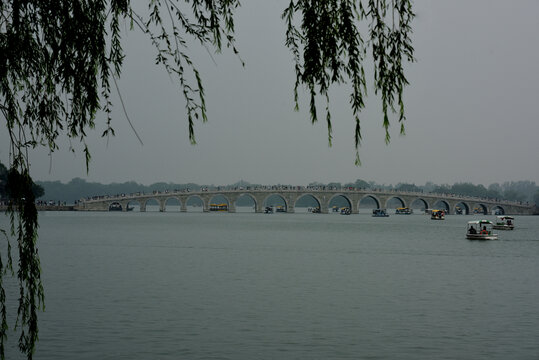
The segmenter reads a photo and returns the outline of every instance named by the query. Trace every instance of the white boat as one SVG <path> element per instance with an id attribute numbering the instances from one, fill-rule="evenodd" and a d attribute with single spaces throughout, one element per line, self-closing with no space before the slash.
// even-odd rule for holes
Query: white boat
<path id="1" fill-rule="evenodd" d="M 492 230 L 493 228 L 493 222 L 486 220 L 475 220 L 473 221 L 469 221 L 467 225 L 466 238 L 472 240 L 494 240 L 498 239 L 498 234 L 494 234 Z"/>
<path id="2" fill-rule="evenodd" d="M 497 218 L 496 222 L 493 226 L 493 229 L 504 230 L 513 230 L 514 228 L 514 219 L 512 216 L 508 216 L 502 215 L 504 216 L 497 216 Z"/>

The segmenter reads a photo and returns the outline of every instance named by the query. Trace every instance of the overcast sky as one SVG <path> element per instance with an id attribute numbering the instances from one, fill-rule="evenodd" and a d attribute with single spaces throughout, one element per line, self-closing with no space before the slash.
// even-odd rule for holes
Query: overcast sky
<path id="1" fill-rule="evenodd" d="M 486 185 L 496 182 L 527 180 L 539 182 L 539 127 L 538 114 L 539 92 L 539 0 L 455 0 L 451 1 L 419 0 L 414 2 L 416 17 L 413 23 L 416 62 L 407 66 L 407 76 L 411 84 L 405 89 L 406 136 L 399 136 L 399 125 L 393 121 L 391 145 L 385 146 L 380 101 L 374 95 L 371 85 L 362 123 L 364 142 L 360 149 L 362 167 L 354 166 L 354 123 L 349 105 L 349 86 L 331 90 L 334 137 L 333 147 L 328 147 L 326 126 L 323 121 L 314 126 L 310 124 L 307 101 L 304 96 L 298 113 L 293 111 L 294 72 L 291 54 L 284 45 L 285 25 L 279 16 L 289 1 L 283 0 L 243 0 L 236 16 L 237 45 L 246 64 L 245 69 L 230 50 L 214 56 L 215 64 L 204 50 L 194 47 L 193 56 L 198 62 L 206 89 L 209 123 L 196 123 L 197 146 L 190 145 L 182 95 L 164 71 L 154 65 L 154 54 L 148 40 L 138 32 L 126 32 L 124 46 L 127 56 L 120 86 L 132 122 L 144 142 L 142 147 L 130 128 L 118 101 L 113 114 L 116 136 L 108 140 L 99 137 L 104 127 L 104 115 L 97 119 L 96 132 L 90 132 L 88 139 L 92 158 L 88 175 L 81 146 L 75 143 L 76 153 L 68 152 L 69 141 L 62 139 L 59 150 L 49 159 L 48 150 L 40 149 L 31 155 L 32 171 L 35 179 L 68 181 L 75 177 L 106 183 L 132 180 L 145 184 L 161 181 L 178 183 L 227 184 L 242 179 L 253 183 L 302 185 L 312 182 L 349 182 L 359 178 L 389 184 L 408 182 L 420 185 L 428 181 L 436 183 L 472 182 Z M 0 133 L 0 162 L 8 163 L 8 141 L 5 130 Z"/>

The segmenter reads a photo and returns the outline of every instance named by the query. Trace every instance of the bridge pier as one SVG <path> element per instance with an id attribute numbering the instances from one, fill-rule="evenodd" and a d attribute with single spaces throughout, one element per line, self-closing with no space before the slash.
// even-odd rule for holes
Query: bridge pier
<path id="1" fill-rule="evenodd" d="M 264 211 L 264 199 L 265 199 L 263 195 L 261 195 L 255 194 L 251 196 L 253 199 L 255 203 L 255 213 L 263 213 Z"/>

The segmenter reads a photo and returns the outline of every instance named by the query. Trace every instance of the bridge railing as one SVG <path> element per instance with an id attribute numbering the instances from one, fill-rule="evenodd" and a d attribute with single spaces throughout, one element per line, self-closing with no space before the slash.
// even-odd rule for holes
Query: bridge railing
<path id="1" fill-rule="evenodd" d="M 496 203 L 517 206 L 529 206 L 529 204 L 524 204 L 518 201 L 505 200 L 454 194 L 440 193 L 433 193 L 413 191 L 402 191 L 391 189 L 382 189 L 378 188 L 372 189 L 363 188 L 345 187 L 340 188 L 319 186 L 315 187 L 305 186 L 255 186 L 257 187 L 222 188 L 214 189 L 202 188 L 201 190 L 195 191 L 188 189 L 178 189 L 161 191 L 155 190 L 150 193 L 138 192 L 126 194 L 126 193 L 111 195 L 99 195 L 80 200 L 86 202 L 109 200 L 120 200 L 133 198 L 148 197 L 155 195 L 211 194 L 232 193 L 259 192 L 303 192 L 326 193 L 330 192 L 335 193 L 362 193 L 367 194 L 371 193 L 387 195 L 408 195 L 420 197 L 439 198 L 454 198 L 455 200 Z"/>

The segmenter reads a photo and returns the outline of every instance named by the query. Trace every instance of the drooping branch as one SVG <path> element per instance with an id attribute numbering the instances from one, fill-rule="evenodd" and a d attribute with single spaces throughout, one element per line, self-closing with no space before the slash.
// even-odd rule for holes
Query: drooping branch
<path id="1" fill-rule="evenodd" d="M 365 74 L 365 63 L 367 51 L 371 49 L 374 71 L 374 84 L 375 94 L 379 94 L 382 101 L 383 120 L 382 124 L 386 131 L 386 142 L 390 141 L 389 130 L 389 111 L 396 112 L 395 102 L 399 104 L 399 115 L 398 120 L 401 124 L 401 133 L 404 133 L 404 114 L 403 91 L 408 82 L 404 75 L 404 61 L 414 61 L 410 36 L 413 14 L 410 0 L 393 0 L 390 4 L 384 0 L 368 0 L 364 5 L 362 1 L 348 0 L 332 0 L 316 2 L 304 0 L 291 0 L 282 16 L 287 25 L 286 44 L 292 52 L 295 64 L 296 80 L 294 91 L 295 108 L 298 108 L 298 88 L 302 85 L 306 87 L 310 97 L 309 109 L 312 123 L 318 121 L 316 96 L 321 93 L 326 99 L 326 119 L 328 131 L 328 141 L 331 146 L 332 139 L 332 128 L 330 112 L 328 104 L 328 91 L 331 85 L 346 82 L 351 84 L 350 102 L 355 122 L 356 163 L 359 164 L 359 148 L 362 137 L 360 119 L 360 114 L 365 105 L 364 99 L 367 94 Z M 294 16 L 299 13 L 302 21 L 297 23 Z M 366 39 L 360 34 L 367 34 Z"/>
<path id="2" fill-rule="evenodd" d="M 198 42 L 205 48 L 213 47 L 218 52 L 227 46 L 236 54 L 234 14 L 240 0 L 148 0 L 147 13 L 135 11 L 129 0 L 75 0 L 71 1 L 9 0 L 0 2 L 0 118 L 4 120 L 10 140 L 10 181 L 17 184 L 10 195 L 11 233 L 18 240 L 20 293 L 18 315 L 21 334 L 18 345 L 31 360 L 37 339 L 37 310 L 43 306 L 43 294 L 36 243 L 37 235 L 37 213 L 30 191 L 32 183 L 28 155 L 30 149 L 44 147 L 51 153 L 58 149 L 58 139 L 63 136 L 83 143 L 87 169 L 91 156 L 85 141 L 88 131 L 95 128 L 97 115 L 101 111 L 106 115 L 103 136 L 114 135 L 111 113 L 111 82 L 120 77 L 124 58 L 121 33 L 122 21 L 145 32 L 156 50 L 156 61 L 176 81 L 185 101 L 189 140 L 195 144 L 194 121 L 207 121 L 207 111 L 202 77 L 190 55 L 188 44 Z M 356 163 L 359 163 L 359 148 L 362 138 L 360 116 L 367 93 L 364 62 L 369 48 L 372 52 L 375 93 L 381 96 L 386 141 L 390 140 L 388 128 L 390 112 L 399 112 L 402 133 L 405 119 L 403 93 L 408 82 L 404 74 L 404 61 L 414 61 L 410 37 L 413 14 L 410 0 L 368 0 L 329 0 L 319 1 L 292 0 L 282 14 L 286 24 L 286 45 L 292 52 L 296 77 L 293 91 L 295 108 L 299 108 L 298 89 L 305 85 L 310 97 L 309 108 L 311 122 L 318 122 L 317 98 L 320 94 L 325 100 L 325 116 L 328 132 L 328 143 L 332 144 L 332 121 L 329 90 L 333 84 L 351 83 L 350 102 L 355 124 Z M 5 324 L 5 295 L 0 276 L 0 299 L 3 318 L 0 335 L 0 358 L 4 357 L 3 351 L 7 328 Z M 4 263 L 0 257 L 0 272 L 10 268 L 11 262 Z"/>

